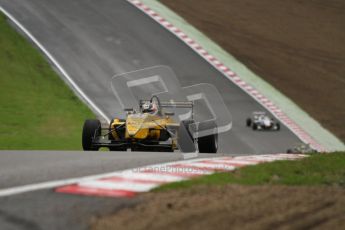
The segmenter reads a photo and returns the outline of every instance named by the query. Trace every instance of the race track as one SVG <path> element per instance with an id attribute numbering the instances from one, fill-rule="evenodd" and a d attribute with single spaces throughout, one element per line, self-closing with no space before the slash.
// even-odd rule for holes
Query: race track
<path id="1" fill-rule="evenodd" d="M 124 115 L 110 88 L 110 80 L 113 75 L 158 65 L 169 65 L 176 73 L 182 85 L 187 86 L 199 83 L 210 83 L 216 86 L 222 95 L 227 106 L 233 117 L 233 129 L 220 137 L 220 153 L 229 154 L 256 154 L 281 152 L 301 141 L 284 126 L 280 132 L 254 132 L 245 126 L 245 120 L 252 111 L 265 109 L 206 62 L 173 35 L 143 13 L 124 0 L 72 1 L 64 0 L 0 0 L 0 6 L 11 14 L 46 48 L 89 98 L 109 117 Z M 180 159 L 181 155 L 177 153 L 114 153 L 28 152 L 0 152 L 1 172 L 1 189 L 28 184 L 107 172 L 149 164 Z M 0 198 L 0 229 L 86 229 L 87 221 L 91 216 L 111 212 L 127 205 L 133 204 L 137 200 L 94 198 L 88 198 L 58 194 L 48 189 L 39 191 Z"/>
<path id="2" fill-rule="evenodd" d="M 222 95 L 227 106 L 233 117 L 233 129 L 220 137 L 220 152 L 241 154 L 256 153 L 274 153 L 284 151 L 300 140 L 284 126 L 280 132 L 254 132 L 245 126 L 245 120 L 252 111 L 264 110 L 257 102 L 232 83 L 173 35 L 140 11 L 125 1 L 121 0 L 84 1 L 62 1 L 54 0 L 8 1 L 0 0 L 0 4 L 31 32 L 36 38 L 55 58 L 91 100 L 109 117 L 113 117 L 123 113 L 110 88 L 110 80 L 113 75 L 158 65 L 166 65 L 171 67 L 176 73 L 182 85 L 187 86 L 199 83 L 209 83 L 214 84 Z"/>
<path id="3" fill-rule="evenodd" d="M 96 215 L 108 214 L 127 206 L 132 205 L 139 201 L 135 198 L 109 198 L 76 196 L 57 193 L 52 189 L 35 190 L 31 192 L 16 194 L 9 196 L 2 196 L 1 193 L 5 188 L 20 187 L 28 184 L 36 186 L 37 183 L 75 178 L 91 175 L 99 174 L 152 164 L 181 160 L 183 159 L 180 153 L 146 153 L 100 152 L 56 151 L 0 151 L 0 230 L 16 229 L 27 229 L 31 230 L 48 229 L 86 229 L 92 217 Z M 200 157 L 206 157 L 204 154 Z"/>

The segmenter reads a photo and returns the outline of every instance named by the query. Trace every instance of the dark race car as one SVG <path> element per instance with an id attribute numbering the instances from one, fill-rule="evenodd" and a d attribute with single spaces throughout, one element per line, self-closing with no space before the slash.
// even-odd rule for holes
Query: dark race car
<path id="1" fill-rule="evenodd" d="M 287 153 L 298 154 L 304 154 L 317 153 L 318 151 L 314 149 L 309 145 L 311 144 L 297 144 L 292 148 L 287 149 Z"/>

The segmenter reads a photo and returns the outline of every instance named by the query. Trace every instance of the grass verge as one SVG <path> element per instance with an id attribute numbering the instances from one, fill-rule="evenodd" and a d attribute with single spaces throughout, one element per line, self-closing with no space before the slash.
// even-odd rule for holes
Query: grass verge
<path id="1" fill-rule="evenodd" d="M 95 117 L 92 113 L 74 94 L 69 88 L 52 69 L 40 52 L 36 49 L 24 38 L 15 31 L 7 22 L 5 16 L 0 14 L 0 104 L 1 108 L 0 113 L 0 149 L 20 149 L 27 150 L 34 149 L 39 150 L 43 149 L 52 150 L 72 150 L 81 149 L 81 131 L 84 119 Z"/>
<path id="2" fill-rule="evenodd" d="M 219 185 L 230 184 L 253 185 L 276 185 L 280 184 L 287 185 L 305 185 L 309 186 L 314 185 L 332 185 L 345 187 L 345 152 L 336 152 L 338 153 L 326 154 L 315 154 L 301 160 L 295 161 L 278 161 L 240 168 L 232 172 L 218 173 L 206 176 L 196 178 L 191 180 L 167 184 L 157 188 L 153 191 L 160 191 L 183 188 L 188 188 L 197 185 Z"/>

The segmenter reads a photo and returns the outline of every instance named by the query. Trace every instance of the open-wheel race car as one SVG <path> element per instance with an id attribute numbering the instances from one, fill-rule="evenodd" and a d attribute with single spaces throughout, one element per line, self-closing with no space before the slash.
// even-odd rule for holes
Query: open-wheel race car
<path id="1" fill-rule="evenodd" d="M 114 118 L 107 127 L 102 127 L 100 120 L 86 120 L 84 124 L 82 136 L 82 145 L 84 150 L 89 151 L 96 151 L 102 147 L 107 147 L 111 151 L 127 151 L 127 149 L 134 151 L 160 151 L 171 152 L 175 150 L 179 150 L 183 152 L 194 152 L 198 149 L 202 153 L 216 153 L 218 146 L 218 136 L 216 132 L 206 136 L 196 137 L 190 127 L 194 124 L 193 115 L 193 102 L 188 101 L 182 102 L 161 102 L 157 96 L 153 96 L 150 100 L 139 100 L 139 112 L 132 108 L 125 109 L 126 115 L 125 119 Z M 169 109 L 177 109 L 182 108 L 190 110 L 191 114 L 191 119 L 179 121 L 173 120 L 174 112 L 164 110 Z"/>
<path id="2" fill-rule="evenodd" d="M 306 144 L 302 143 L 304 144 L 297 144 L 293 147 L 286 150 L 288 151 L 285 152 L 289 153 L 296 154 L 306 154 L 317 153 L 318 151 L 311 147 L 310 144 Z"/>
<path id="3" fill-rule="evenodd" d="M 253 130 L 280 130 L 280 123 L 274 119 L 270 117 L 264 112 L 258 111 L 260 112 L 253 112 L 250 118 L 247 118 L 246 122 L 246 126 L 248 127 L 252 127 Z"/>

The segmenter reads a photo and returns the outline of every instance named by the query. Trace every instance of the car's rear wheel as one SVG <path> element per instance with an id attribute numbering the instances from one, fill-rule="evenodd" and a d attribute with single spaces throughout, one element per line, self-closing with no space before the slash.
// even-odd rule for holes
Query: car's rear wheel
<path id="1" fill-rule="evenodd" d="M 189 125 L 195 122 L 192 120 L 184 120 L 186 121 L 181 121 L 180 124 L 178 132 L 178 137 L 177 141 L 180 151 L 185 152 L 195 152 L 196 150 L 194 142 L 194 140 L 191 133 L 190 134 Z"/>
<path id="2" fill-rule="evenodd" d="M 277 123 L 276 126 L 276 130 L 280 130 L 281 126 L 280 128 L 280 123 Z"/>
<path id="3" fill-rule="evenodd" d="M 84 122 L 83 130 L 82 135 L 82 144 L 83 150 L 88 151 L 98 151 L 99 147 L 95 146 L 94 145 L 94 139 L 101 134 L 101 124 L 99 120 L 93 120 L 89 119 Z"/>
<path id="4" fill-rule="evenodd" d="M 252 120 L 249 118 L 247 118 L 246 123 L 247 127 L 250 127 L 252 123 Z"/>
<path id="5" fill-rule="evenodd" d="M 253 130 L 257 130 L 258 129 L 258 125 L 254 123 L 253 122 L 252 128 Z"/>
<path id="6" fill-rule="evenodd" d="M 218 147 L 218 134 L 213 134 L 208 136 L 200 137 L 198 139 L 198 144 L 199 152 L 202 153 L 217 153 Z"/>

